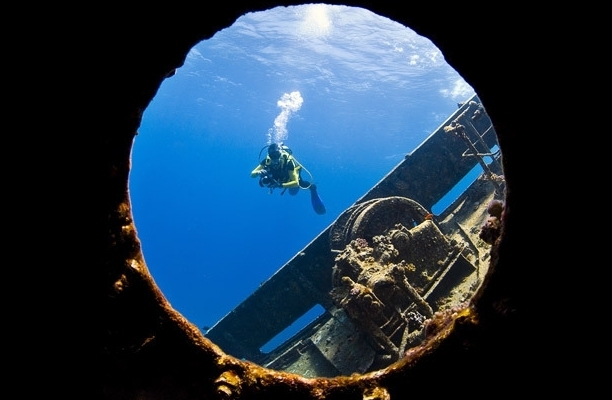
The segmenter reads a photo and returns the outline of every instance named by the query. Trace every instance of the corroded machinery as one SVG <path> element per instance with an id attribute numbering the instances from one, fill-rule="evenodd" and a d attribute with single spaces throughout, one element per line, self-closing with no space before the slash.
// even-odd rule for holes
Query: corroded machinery
<path id="1" fill-rule="evenodd" d="M 488 216 L 487 206 L 492 200 L 504 198 L 504 184 L 495 134 L 490 120 L 476 95 L 467 101 L 418 147 L 377 184 L 244 301 L 210 329 L 206 335 L 228 354 L 255 362 L 268 368 L 298 373 L 308 377 L 348 375 L 383 368 L 400 358 L 410 348 L 420 343 L 427 331 L 427 320 L 436 312 L 459 306 L 471 297 L 482 281 L 490 244 L 481 239 L 480 231 Z M 261 351 L 262 347 L 317 306 L 324 311 L 270 352 Z M 437 216 L 430 210 L 443 200 L 449 203 Z M 457 193 L 449 200 L 445 200 L 450 193 Z"/>

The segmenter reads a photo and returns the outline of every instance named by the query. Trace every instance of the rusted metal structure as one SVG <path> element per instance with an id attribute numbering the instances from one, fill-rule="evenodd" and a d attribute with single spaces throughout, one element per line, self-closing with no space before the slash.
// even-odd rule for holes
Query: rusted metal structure
<path id="1" fill-rule="evenodd" d="M 480 228 L 487 219 L 487 205 L 491 200 L 504 198 L 504 186 L 496 135 L 490 120 L 477 96 L 473 96 L 398 165 L 246 299 L 211 328 L 205 335 L 227 353 L 272 369 L 294 372 L 308 377 L 348 375 L 383 368 L 400 358 L 405 351 L 422 340 L 428 319 L 437 311 L 459 306 L 475 292 L 485 271 L 489 245 L 480 238 Z M 316 306 L 324 311 L 272 351 L 262 352 L 261 348 Z M 462 191 L 436 216 L 430 210 L 450 193 L 456 193 L 458 186 Z M 471 176 L 478 176 L 471 182 L 463 183 Z"/>

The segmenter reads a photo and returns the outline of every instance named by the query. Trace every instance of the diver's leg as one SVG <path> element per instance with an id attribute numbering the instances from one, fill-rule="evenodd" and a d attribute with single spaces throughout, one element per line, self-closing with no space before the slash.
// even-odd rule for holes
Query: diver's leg
<path id="1" fill-rule="evenodd" d="M 309 188 L 310 189 L 311 201 L 312 206 L 314 210 L 317 214 L 321 215 L 326 213 L 326 209 L 319 195 L 318 194 L 316 185 L 312 184 Z"/>

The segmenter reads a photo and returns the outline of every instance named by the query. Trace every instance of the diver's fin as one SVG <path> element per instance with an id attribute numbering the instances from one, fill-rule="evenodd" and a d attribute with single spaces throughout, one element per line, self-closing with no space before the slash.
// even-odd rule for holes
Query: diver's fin
<path id="1" fill-rule="evenodd" d="M 317 192 L 317 190 L 316 185 L 312 184 L 309 189 L 310 191 L 311 203 L 314 210 L 317 214 L 322 215 L 326 213 L 326 209 L 322 201 Z"/>

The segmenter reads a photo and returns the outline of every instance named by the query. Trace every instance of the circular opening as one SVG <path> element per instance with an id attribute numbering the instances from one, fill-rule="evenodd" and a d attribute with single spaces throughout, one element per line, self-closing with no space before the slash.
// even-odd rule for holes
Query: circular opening
<path id="1" fill-rule="evenodd" d="M 182 68 L 164 82 L 145 113 L 133 149 L 130 193 L 134 216 L 148 268 L 170 303 L 229 354 L 267 366 L 311 376 L 347 375 L 384 367 L 424 336 L 426 320 L 434 313 L 460 304 L 475 290 L 486 267 L 490 238 L 480 238 L 489 200 L 503 198 L 503 181 L 499 169 L 499 152 L 486 113 L 472 89 L 444 60 L 442 53 L 429 41 L 402 25 L 361 8 L 317 4 L 279 8 L 243 15 L 235 24 L 193 47 Z M 273 186 L 250 175 L 264 158 L 269 143 L 284 143 L 302 167 L 303 185 L 296 190 Z M 472 185 L 470 197 L 460 197 Z M 349 269 L 357 263 L 362 271 Z"/>

